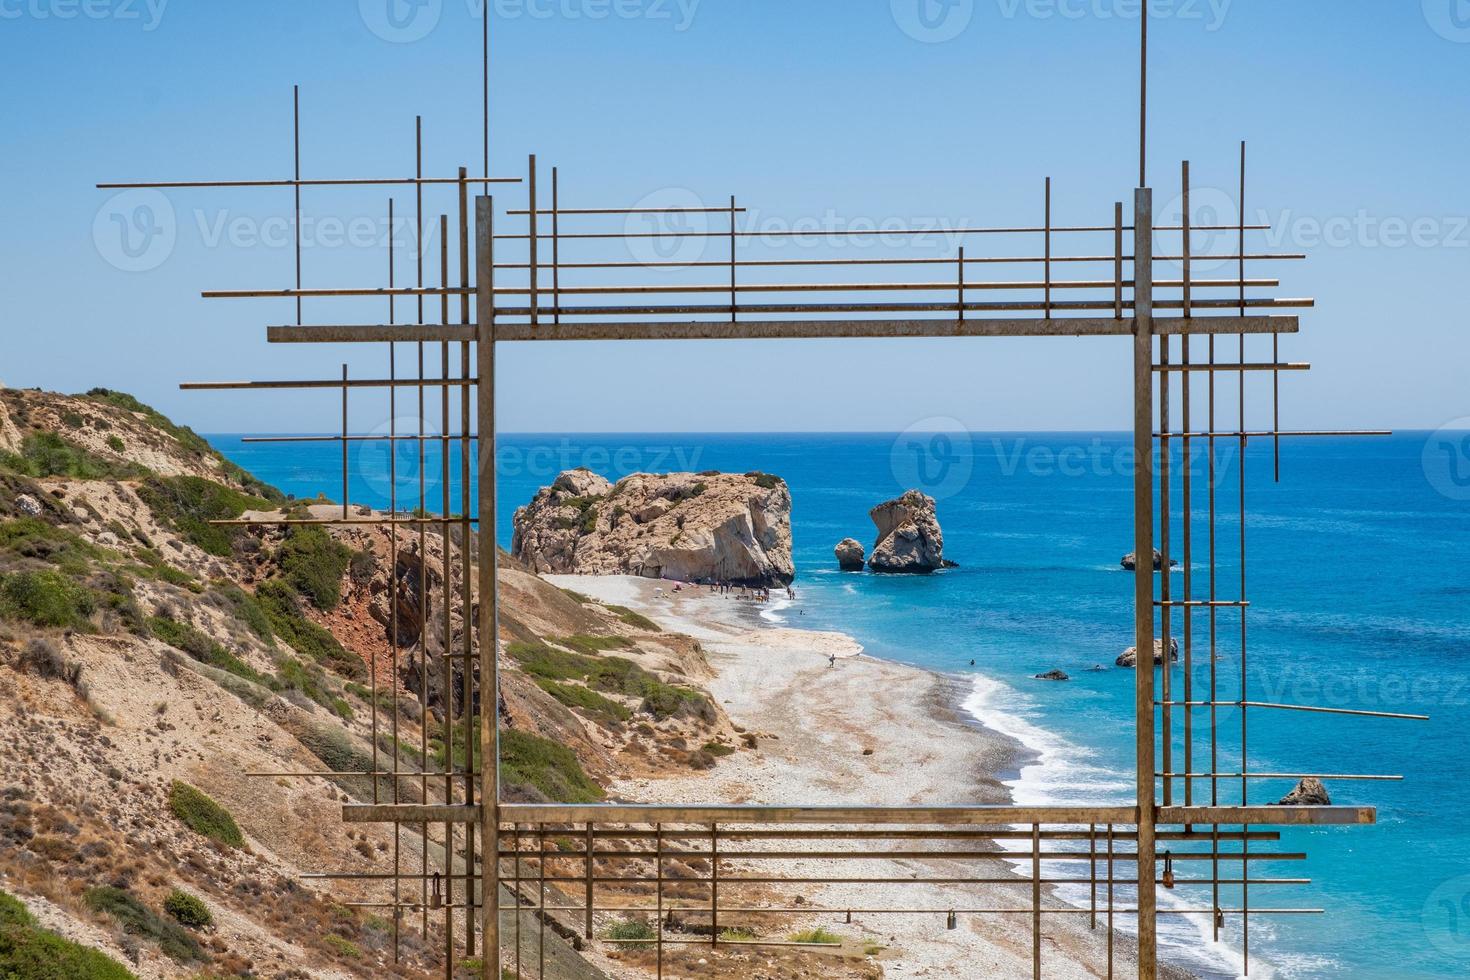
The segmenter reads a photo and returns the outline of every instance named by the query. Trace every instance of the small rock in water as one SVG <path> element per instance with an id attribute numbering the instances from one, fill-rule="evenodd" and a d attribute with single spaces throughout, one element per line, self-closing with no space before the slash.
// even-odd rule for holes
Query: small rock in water
<path id="1" fill-rule="evenodd" d="M 1292 792 L 1279 801 L 1278 805 L 1289 806 L 1331 806 L 1331 799 L 1323 783 L 1317 778 L 1309 777 L 1301 780 Z"/>
<path id="2" fill-rule="evenodd" d="M 855 539 L 850 537 L 839 542 L 835 548 L 835 555 L 842 571 L 862 571 L 865 566 L 865 551 L 863 545 Z"/>
<path id="3" fill-rule="evenodd" d="M 1137 661 L 1137 647 L 1129 647 L 1114 661 L 1118 667 L 1136 667 Z M 1153 661 L 1155 665 L 1163 665 L 1163 638 L 1155 638 L 1154 643 L 1154 652 Z M 1177 638 L 1170 638 L 1170 662 L 1179 662 L 1179 644 Z"/>
<path id="4" fill-rule="evenodd" d="M 1035 679 L 1051 681 L 1066 681 L 1070 680 L 1070 676 L 1060 669 L 1054 669 L 1045 673 L 1035 675 Z"/>
<path id="5" fill-rule="evenodd" d="M 1121 564 L 1124 569 L 1131 570 L 1136 570 L 1137 564 L 1136 552 L 1130 552 L 1121 558 Z M 1163 563 L 1163 557 L 1159 549 L 1154 549 L 1152 557 L 1153 567 L 1155 571 L 1161 570 Z M 1170 558 L 1170 568 L 1179 566 L 1179 560 Z"/>

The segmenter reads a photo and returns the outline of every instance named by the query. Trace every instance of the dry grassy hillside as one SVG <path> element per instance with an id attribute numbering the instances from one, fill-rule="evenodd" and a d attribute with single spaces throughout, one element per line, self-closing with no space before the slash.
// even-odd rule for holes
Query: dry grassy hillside
<path id="1" fill-rule="evenodd" d="M 442 976 L 442 940 L 434 925 L 423 939 L 416 912 L 402 917 L 400 961 L 391 959 L 392 915 L 348 906 L 385 897 L 369 885 L 301 880 L 311 870 L 381 871 L 393 844 L 390 828 L 345 826 L 340 805 L 371 794 L 371 779 L 252 777 L 249 772 L 361 771 L 442 765 L 445 713 L 461 725 L 465 706 L 443 690 L 441 654 L 462 644 L 464 624 L 455 610 L 449 635 L 401 618 L 392 638 L 381 613 L 390 589 L 435 591 L 446 547 L 457 570 L 457 543 L 431 532 L 422 547 L 401 534 L 395 567 L 382 529 L 221 527 L 210 520 L 309 512 L 222 459 L 199 437 L 122 394 L 98 390 L 81 397 L 0 388 L 0 745 L 0 976 L 21 978 Z M 712 766 L 743 743 L 699 685 L 708 670 L 698 645 L 632 614 L 558 590 L 502 558 L 503 769 L 510 799 L 598 801 L 610 776 Z M 548 977 L 602 976 L 553 933 Z M 373 702 L 400 717 L 399 741 L 370 742 Z M 399 781 L 405 802 L 419 800 L 413 779 Z M 401 851 L 417 855 L 421 840 L 405 831 Z"/>

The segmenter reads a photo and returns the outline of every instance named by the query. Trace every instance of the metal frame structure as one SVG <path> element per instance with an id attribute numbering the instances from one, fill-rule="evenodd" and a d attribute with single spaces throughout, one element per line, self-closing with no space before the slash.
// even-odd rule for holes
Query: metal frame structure
<path id="1" fill-rule="evenodd" d="M 658 217 L 695 212 L 729 221 L 726 231 L 647 232 L 647 236 L 695 235 L 729 250 L 721 259 L 689 262 L 564 261 L 562 251 L 590 242 L 625 243 L 640 232 L 566 231 L 563 224 L 640 214 L 640 208 L 563 208 L 558 169 L 552 169 L 550 208 L 538 201 L 536 157 L 523 178 L 498 179 L 482 176 L 425 177 L 421 128 L 416 129 L 416 174 L 381 180 L 302 180 L 298 102 L 294 179 L 106 184 L 108 188 L 291 187 L 299 219 L 302 189 L 373 184 L 411 187 L 420 247 L 426 226 L 424 190 L 442 186 L 456 192 L 457 265 L 451 262 L 450 215 L 441 216 L 438 278 L 426 277 L 421 246 L 412 285 L 402 285 L 390 245 L 385 286 L 312 288 L 303 286 L 299 232 L 293 288 L 208 291 L 205 297 L 294 299 L 295 323 L 267 327 L 270 343 L 385 344 L 387 377 L 282 381 L 185 384 L 185 389 L 323 389 L 341 391 L 341 433 L 307 439 L 341 443 L 343 465 L 341 515 L 305 522 L 387 528 L 395 573 L 403 543 L 426 566 L 432 534 L 440 537 L 441 751 L 429 745 L 429 580 L 420 572 L 420 639 L 407 651 L 424 703 L 417 765 L 404 765 L 399 748 L 399 591 L 392 587 L 390 715 L 385 724 L 373 699 L 373 771 L 270 774 L 358 780 L 370 799 L 344 806 L 345 821 L 393 825 L 392 873 L 328 872 L 312 877 L 385 884 L 393 913 L 395 957 L 404 913 L 417 914 L 425 938 L 440 919 L 446 978 L 460 956 L 482 955 L 484 978 L 541 976 L 548 920 L 575 915 L 587 942 L 598 942 L 595 914 L 640 912 L 657 916 L 652 967 L 660 977 L 680 946 L 771 945 L 721 931 L 723 924 L 750 914 L 800 917 L 887 913 L 943 916 L 1026 915 L 1032 923 L 1034 977 L 1042 976 L 1044 916 L 1083 915 L 1106 934 L 1106 976 L 1113 977 L 1116 918 L 1135 921 L 1138 977 L 1156 977 L 1159 916 L 1208 914 L 1218 939 L 1227 919 L 1237 919 L 1248 958 L 1251 917 L 1320 912 L 1253 902 L 1253 891 L 1304 882 L 1259 874 L 1257 864 L 1300 859 L 1303 854 L 1251 849 L 1291 826 L 1372 823 L 1373 808 L 1265 806 L 1249 803 L 1251 780 L 1309 775 L 1252 772 L 1246 750 L 1250 712 L 1286 710 L 1397 718 L 1416 716 L 1251 700 L 1248 694 L 1245 446 L 1251 438 L 1302 437 L 1345 433 L 1283 430 L 1278 410 L 1279 376 L 1308 366 L 1280 360 L 1280 337 L 1296 333 L 1308 299 L 1271 297 L 1277 278 L 1248 278 L 1247 263 L 1299 260 L 1302 255 L 1247 251 L 1245 200 L 1245 146 L 1240 157 L 1240 216 L 1234 225 L 1191 225 L 1189 164 L 1181 168 L 1184 208 L 1180 225 L 1158 225 L 1143 166 L 1128 221 L 1121 201 L 1105 222 L 1063 226 L 1053 223 L 1049 179 L 1037 226 L 961 228 L 963 237 L 1022 242 L 1020 252 L 895 259 L 741 259 L 740 207 L 644 210 Z M 1134 471 L 1136 795 L 1132 805 L 899 807 L 516 804 L 501 799 L 498 702 L 495 385 L 499 344 L 577 341 L 864 338 L 1103 337 L 1131 340 Z M 853 909 L 763 902 L 752 889 L 854 882 L 954 887 L 988 883 L 1019 888 L 1017 901 L 1002 907 Z M 348 487 L 348 447 L 372 440 L 418 445 L 419 494 L 411 514 L 394 495 L 387 513 L 353 514 Z M 418 432 L 360 435 L 348 431 L 349 393 L 386 391 L 393 419 L 401 391 L 415 392 Z M 1217 528 L 1216 447 L 1227 440 L 1239 448 L 1239 540 L 1230 548 Z M 370 296 L 386 301 L 386 323 L 306 324 L 302 302 Z M 940 869 L 928 879 L 803 872 L 804 861 L 850 862 L 903 859 Z M 1232 276 L 1195 277 L 1194 236 L 1204 232 L 1235 235 Z M 1203 442 L 1209 462 L 1208 508 L 1202 515 L 1189 468 L 1171 471 L 1171 448 L 1192 452 Z M 1247 427 L 1247 376 L 1268 376 L 1271 384 L 1270 424 Z M 1182 592 L 1149 561 L 1156 544 L 1170 567 L 1176 515 L 1182 527 Z M 441 497 L 435 514 L 424 485 L 425 446 L 442 446 Z M 1223 759 L 1218 712 L 1239 712 L 1239 768 Z M 643 282 L 660 263 L 710 271 L 710 282 Z M 521 183 L 527 206 L 498 212 L 490 182 Z M 1048 897 L 1057 884 L 1088 885 L 1090 904 L 1073 908 Z M 794 268 L 840 268 L 847 274 L 808 282 L 771 281 Z M 1182 692 L 1171 655 L 1147 669 L 1156 640 L 1166 652 L 1182 636 Z M 1235 419 L 1217 404 L 1216 380 L 1235 377 Z M 1217 673 L 1233 656 L 1241 687 L 1234 697 L 1223 695 Z M 975 278 L 997 264 L 1037 270 L 1029 279 Z M 1199 901 L 1161 909 L 1157 888 L 1181 888 Z M 1200 527 L 1207 536 L 1208 588 L 1196 588 Z M 1238 584 L 1217 574 L 1226 550 L 1239 561 Z M 396 358 L 399 344 L 413 344 L 416 366 L 406 374 Z M 679 917 L 708 922 L 696 935 L 670 928 Z M 1195 662 L 1207 656 L 1209 688 L 1195 689 Z M 1270 356 L 1250 358 L 1246 342 L 1268 339 Z M 1159 278 L 1158 262 L 1179 262 L 1182 277 Z M 459 498 L 451 495 L 451 460 L 458 453 Z M 1160 238 L 1178 242 L 1177 254 L 1155 255 Z M 1055 246 L 1079 239 L 1106 244 L 1066 251 Z M 1224 639 L 1232 615 L 1240 632 L 1232 650 Z M 399 322 L 398 301 L 414 305 L 413 320 Z M 435 343 L 441 349 L 437 376 L 426 359 Z M 496 255 L 501 248 L 525 250 L 514 262 Z M 578 846 L 547 851 L 547 836 Z M 1090 278 L 1067 275 L 1079 265 L 1097 270 Z M 1204 873 L 1175 876 L 1174 861 Z M 1333 779 L 1397 777 L 1334 773 Z M 1233 359 L 1217 348 L 1234 337 Z M 888 277 L 851 278 L 874 268 Z"/>

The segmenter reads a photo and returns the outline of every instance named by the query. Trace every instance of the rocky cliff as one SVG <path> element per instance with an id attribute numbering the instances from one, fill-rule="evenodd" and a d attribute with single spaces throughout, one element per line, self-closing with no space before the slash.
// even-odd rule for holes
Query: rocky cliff
<path id="1" fill-rule="evenodd" d="M 585 574 L 629 574 L 655 578 L 761 586 L 790 584 L 795 573 L 791 548 L 791 496 L 783 480 L 767 474 L 685 473 L 631 475 L 614 484 L 587 469 L 566 471 L 515 514 L 512 555 L 538 573 Z"/>
<path id="2" fill-rule="evenodd" d="M 869 566 L 873 571 L 895 573 L 925 573 L 954 565 L 943 558 L 943 536 L 937 517 L 935 500 L 917 490 L 909 490 L 898 498 L 879 504 L 870 511 L 870 516 L 877 528 L 877 538 L 868 561 Z"/>
<path id="3" fill-rule="evenodd" d="M 462 663 L 452 663 L 446 692 L 444 654 L 465 643 L 463 609 L 442 609 L 442 575 L 459 576 L 461 540 L 438 529 L 391 534 L 381 525 L 220 526 L 212 520 L 335 517 L 341 509 L 288 499 L 219 456 L 205 440 L 124 394 L 97 389 L 81 397 L 0 388 L 0 746 L 0 927 L 25 914 L 25 939 L 57 952 L 59 976 L 95 976 L 66 966 L 104 955 L 114 961 L 98 978 L 443 976 L 442 917 L 403 917 L 396 963 L 389 920 L 346 904 L 383 900 L 372 881 L 310 881 L 306 872 L 382 873 L 396 846 L 391 827 L 344 825 L 341 804 L 379 797 L 423 801 L 420 781 L 349 777 L 255 778 L 245 773 L 442 769 L 445 720 L 463 725 Z M 710 672 L 698 643 L 627 613 L 557 589 L 502 555 L 500 723 L 518 757 L 506 769 L 506 796 L 518 800 L 596 801 L 611 778 L 707 769 L 731 751 L 747 751 L 720 709 L 696 684 Z M 555 932 L 547 931 L 549 979 L 596 980 L 604 976 Z M 167 912 L 177 890 L 203 905 L 214 925 L 184 927 Z M 397 844 L 417 856 L 421 843 L 407 826 Z M 432 781 L 426 800 L 441 803 L 444 788 Z M 430 863 L 442 863 L 442 846 L 429 842 Z"/>

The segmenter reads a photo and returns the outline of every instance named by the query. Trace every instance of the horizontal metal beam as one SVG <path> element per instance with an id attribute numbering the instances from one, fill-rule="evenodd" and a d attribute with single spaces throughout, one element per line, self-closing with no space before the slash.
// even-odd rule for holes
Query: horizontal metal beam
<path id="1" fill-rule="evenodd" d="M 1069 317 L 1063 318 L 865 320 L 777 320 L 730 322 L 668 322 L 496 324 L 496 339 L 504 341 L 585 340 L 784 339 L 919 337 L 1046 337 L 1133 336 L 1132 318 Z M 1158 318 L 1154 322 L 1155 332 L 1168 335 L 1253 334 L 1295 333 L 1300 329 L 1298 316 Z"/>
<path id="2" fill-rule="evenodd" d="M 1139 811 L 1133 807 L 1107 806 L 961 806 L 885 807 L 709 805 L 565 804 L 501 804 L 499 811 L 501 822 L 536 824 L 721 824 L 956 825 L 1063 824 L 1136 825 Z M 1166 806 L 1157 809 L 1157 823 L 1164 825 L 1247 825 L 1276 826 L 1370 825 L 1376 822 L 1376 808 L 1363 806 Z M 343 806 L 343 820 L 349 823 L 471 823 L 479 820 L 479 805 L 351 804 Z"/>
<path id="3" fill-rule="evenodd" d="M 271 326 L 267 328 L 267 341 L 273 343 L 361 343 L 384 342 L 472 342 L 477 339 L 477 329 L 473 325 L 413 324 L 411 325 Z"/>
<path id="4" fill-rule="evenodd" d="M 1364 806 L 1276 806 L 1166 806 L 1158 809 L 1157 822 L 1161 824 L 1224 824 L 1296 826 L 1307 825 L 1371 825 L 1376 823 L 1376 808 Z"/>
<path id="5" fill-rule="evenodd" d="M 908 337 L 1133 336 L 1132 318 L 1068 317 L 1047 319 L 1036 318 L 943 320 L 939 319 L 755 320 L 732 323 L 728 321 L 640 322 L 497 324 L 497 339 L 511 341 L 546 340 L 800 339 Z M 283 326 L 267 327 L 267 339 L 274 343 L 352 343 L 440 341 L 474 341 L 474 327 L 438 324 Z M 1293 316 L 1155 318 L 1155 332 L 1166 335 L 1287 334 L 1299 331 L 1299 317 Z"/>

